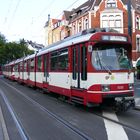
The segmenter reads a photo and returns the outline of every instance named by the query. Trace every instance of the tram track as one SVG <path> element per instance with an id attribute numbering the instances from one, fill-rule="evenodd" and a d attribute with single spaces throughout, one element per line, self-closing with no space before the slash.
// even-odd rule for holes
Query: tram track
<path id="1" fill-rule="evenodd" d="M 129 112 L 136 115 L 140 117 L 140 111 L 135 109 L 130 111 Z"/>
<path id="2" fill-rule="evenodd" d="M 131 126 L 121 122 L 115 120 L 105 116 L 98 113 L 93 112 L 95 111 L 89 110 L 90 113 L 92 113 L 97 116 L 103 119 L 105 119 L 114 123 L 122 126 L 136 132 L 140 133 L 140 129 L 139 129 L 132 127 Z M 130 112 L 133 113 L 135 112 Z M 136 114 L 139 115 L 140 115 L 140 114 Z M 113 111 L 113 113 L 114 113 L 114 112 Z"/>
<path id="3" fill-rule="evenodd" d="M 78 129 L 71 124 L 67 121 L 63 119 L 63 118 L 49 110 L 42 105 L 41 104 L 30 97 L 26 95 L 21 91 L 13 86 L 8 84 L 7 86 L 8 86 L 15 90 L 27 100 L 33 104 L 37 107 L 41 109 L 42 111 L 46 113 L 51 117 L 58 121 L 72 131 L 78 135 L 83 139 L 87 140 L 94 139 L 90 137 L 83 132 Z M 140 133 L 140 129 L 135 128 L 122 122 L 117 121 L 103 115 L 102 115 L 101 111 L 103 111 L 103 110 L 105 111 L 104 109 L 100 111 L 96 111 L 92 109 L 88 108 L 88 110 L 86 107 L 86 111 L 93 114 L 102 119 L 104 119 L 116 124 L 120 125 L 132 131 L 134 131 L 138 133 Z M 136 110 L 132 110 L 132 112 L 130 111 L 128 112 L 133 113 L 137 114 L 135 115 L 140 115 L 138 112 L 134 112 Z M 81 108 L 78 108 L 83 110 L 85 110 L 82 106 Z M 51 100 L 53 100 L 53 98 L 48 98 Z M 6 84 L 8 83 L 3 82 Z"/>
<path id="4" fill-rule="evenodd" d="M 14 113 L 14 108 L 13 110 L 12 106 L 5 95 L 4 96 L 4 92 L 0 89 L 0 95 L 2 98 L 10 113 L 12 118 L 13 118 L 13 120 L 19 133 L 22 140 L 29 140 L 29 139 L 24 130 L 15 112 Z M 9 140 L 8 132 L 7 135 L 6 140 L 7 138 L 7 136 Z M 6 130 L 7 132 L 7 127 Z"/>
<path id="5" fill-rule="evenodd" d="M 34 105 L 34 106 L 39 108 L 40 109 L 52 118 L 59 122 L 60 123 L 74 133 L 82 138 L 82 139 L 87 140 L 95 140 L 95 139 L 90 137 L 83 132 L 79 130 L 79 129 L 75 127 L 71 124 L 65 120 L 61 117 L 49 110 L 36 101 L 31 98 L 23 93 L 23 92 L 14 87 L 15 86 L 10 85 L 4 81 L 2 81 L 3 83 L 7 85 L 7 86 L 11 88 L 17 92 L 22 96 L 28 101 Z"/>

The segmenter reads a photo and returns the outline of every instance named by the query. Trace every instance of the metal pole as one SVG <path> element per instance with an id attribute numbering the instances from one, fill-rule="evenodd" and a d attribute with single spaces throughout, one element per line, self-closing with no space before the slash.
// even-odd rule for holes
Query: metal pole
<path id="1" fill-rule="evenodd" d="M 132 38 L 132 19 L 131 6 L 131 0 L 128 0 L 127 6 L 128 14 L 128 33 L 131 38 Z"/>

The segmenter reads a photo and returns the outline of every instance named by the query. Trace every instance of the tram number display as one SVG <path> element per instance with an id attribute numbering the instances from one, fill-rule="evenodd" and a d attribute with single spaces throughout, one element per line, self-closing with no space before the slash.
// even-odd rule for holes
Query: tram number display
<path id="1" fill-rule="evenodd" d="M 112 35 L 114 36 L 108 35 L 103 35 L 102 38 L 102 40 L 109 41 L 122 41 L 126 42 L 127 41 L 127 37 L 121 36 L 116 36 Z"/>

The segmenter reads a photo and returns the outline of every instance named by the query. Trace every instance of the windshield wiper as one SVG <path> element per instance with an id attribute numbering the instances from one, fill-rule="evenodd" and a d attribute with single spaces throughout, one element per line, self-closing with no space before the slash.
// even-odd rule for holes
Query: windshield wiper
<path id="1" fill-rule="evenodd" d="M 108 66 L 103 63 L 103 60 L 102 62 L 98 52 L 97 50 L 98 59 L 101 67 L 102 67 L 110 74 L 108 75 L 112 75 L 112 73 Z"/>

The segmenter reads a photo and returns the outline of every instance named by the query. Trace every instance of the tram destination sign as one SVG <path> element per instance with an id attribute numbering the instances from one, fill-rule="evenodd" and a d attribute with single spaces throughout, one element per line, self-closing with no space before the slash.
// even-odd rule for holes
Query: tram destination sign
<path id="1" fill-rule="evenodd" d="M 102 38 L 102 40 L 109 41 L 122 41 L 126 42 L 127 41 L 127 37 L 123 36 L 111 35 L 103 35 Z"/>

